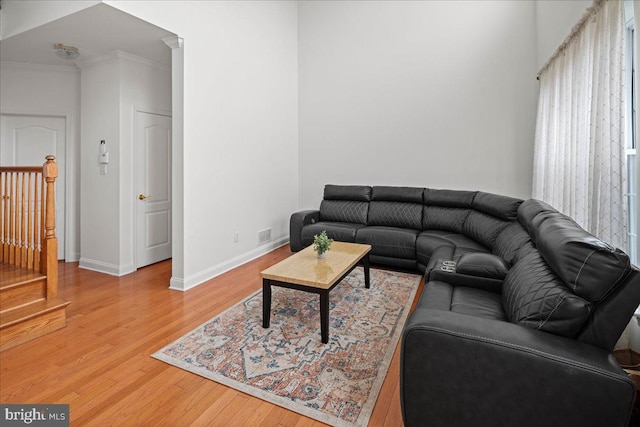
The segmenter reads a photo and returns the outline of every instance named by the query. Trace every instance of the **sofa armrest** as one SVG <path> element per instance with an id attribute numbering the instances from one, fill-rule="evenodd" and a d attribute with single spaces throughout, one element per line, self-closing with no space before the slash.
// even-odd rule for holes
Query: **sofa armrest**
<path id="1" fill-rule="evenodd" d="M 461 255 L 457 262 L 456 268 L 456 272 L 461 274 L 489 278 L 503 281 L 509 269 L 509 264 L 502 258 L 493 254 L 479 252 L 475 253 L 472 252 Z"/>
<path id="2" fill-rule="evenodd" d="M 319 210 L 304 210 L 292 214 L 290 218 L 290 247 L 292 252 L 297 252 L 303 249 L 301 234 L 302 228 L 306 225 L 314 223 L 319 221 Z"/>
<path id="3" fill-rule="evenodd" d="M 635 387 L 610 353 L 596 347 L 573 340 L 502 321 L 474 317 L 451 312 L 429 309 L 418 306 L 407 321 L 402 338 L 400 379 L 402 411 L 405 427 L 427 425 L 457 426 L 508 425 L 529 426 L 552 425 L 596 425 L 625 426 L 629 418 L 635 395 Z"/>
<path id="4" fill-rule="evenodd" d="M 454 286 L 462 286 L 491 291 L 495 293 L 501 293 L 502 289 L 503 281 L 509 269 L 509 265 L 505 260 L 498 256 L 493 254 L 480 252 L 465 253 L 458 257 L 454 264 L 448 265 L 444 265 L 441 261 L 436 263 L 431 271 L 429 278 L 430 280 L 446 282 Z"/>
<path id="5" fill-rule="evenodd" d="M 431 255 L 428 265 L 426 267 L 425 282 L 431 280 L 430 274 L 436 267 L 437 264 L 444 260 L 449 261 L 453 259 L 455 250 L 455 247 L 451 245 L 443 245 L 436 248 Z"/>

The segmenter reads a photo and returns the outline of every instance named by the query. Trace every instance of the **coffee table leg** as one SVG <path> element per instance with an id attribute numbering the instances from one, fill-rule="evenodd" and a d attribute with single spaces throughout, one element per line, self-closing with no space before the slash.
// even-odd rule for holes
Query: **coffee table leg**
<path id="1" fill-rule="evenodd" d="M 321 327 L 321 339 L 324 344 L 328 343 L 329 317 L 329 291 L 320 292 L 320 305 Z"/>
<path id="2" fill-rule="evenodd" d="M 269 328 L 270 324 L 271 297 L 271 287 L 267 279 L 263 279 L 263 328 Z"/>
<path id="3" fill-rule="evenodd" d="M 370 271 L 369 254 L 366 254 L 364 258 L 363 259 L 364 272 L 365 282 L 365 286 L 366 288 L 370 288 Z"/>

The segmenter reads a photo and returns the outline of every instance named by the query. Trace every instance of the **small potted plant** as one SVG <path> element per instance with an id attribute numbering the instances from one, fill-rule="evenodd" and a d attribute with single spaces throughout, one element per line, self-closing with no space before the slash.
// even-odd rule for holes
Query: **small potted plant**
<path id="1" fill-rule="evenodd" d="M 313 248 L 315 252 L 317 252 L 319 258 L 326 258 L 326 252 L 330 249 L 331 243 L 334 241 L 328 237 L 324 229 L 319 235 L 314 235 L 314 239 Z"/>

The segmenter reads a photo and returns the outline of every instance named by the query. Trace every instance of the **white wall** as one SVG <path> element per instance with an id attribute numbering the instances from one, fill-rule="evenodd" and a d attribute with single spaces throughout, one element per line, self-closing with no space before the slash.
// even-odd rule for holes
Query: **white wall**
<path id="1" fill-rule="evenodd" d="M 125 273 L 126 269 L 121 269 L 119 241 L 120 231 L 119 209 L 120 161 L 121 156 L 119 128 L 120 124 L 119 109 L 120 105 L 119 88 L 119 60 L 116 55 L 89 63 L 80 62 L 81 70 L 82 143 L 81 148 L 81 251 L 80 266 L 115 275 Z M 110 157 L 107 175 L 100 175 L 98 157 L 101 140 L 105 140 Z"/>
<path id="2" fill-rule="evenodd" d="M 262 253 L 274 246 L 257 246 L 257 231 L 271 226 L 275 245 L 287 240 L 289 214 L 299 208 L 318 207 L 324 183 L 357 183 L 482 189 L 526 198 L 530 195 L 533 138 L 537 92 L 535 74 L 542 43 L 554 43 L 541 21 L 552 9 L 532 1 L 510 2 L 289 2 L 107 1 L 103 2 L 180 35 L 184 40 L 184 187 L 184 246 L 183 285 L 187 288 Z M 15 23 L 2 29 L 5 36 L 60 16 L 66 4 L 57 5 L 44 17 L 43 7 L 51 7 L 53 2 L 32 2 L 11 15 L 23 17 L 24 25 Z M 86 159 L 94 165 L 100 134 L 87 135 L 94 150 Z M 126 249 L 118 245 L 114 265 L 124 263 Z M 574 23 L 557 22 L 557 27 L 569 30 Z M 118 142 L 123 136 L 118 133 L 108 137 Z M 233 243 L 234 231 L 240 234 L 240 242 Z M 125 183 L 117 182 L 119 193 Z"/>
<path id="3" fill-rule="evenodd" d="M 302 208 L 318 208 L 325 183 L 380 185 L 402 185 L 457 189 L 476 189 L 522 197 L 530 197 L 536 98 L 535 61 L 535 3 L 528 1 L 509 2 L 445 1 L 411 2 L 388 1 L 315 1 L 299 3 L 300 204 Z"/>
<path id="4" fill-rule="evenodd" d="M 65 260 L 70 261 L 78 261 L 80 254 L 80 238 L 79 207 L 80 185 L 79 175 L 80 165 L 79 153 L 80 131 L 80 77 L 77 67 L 42 66 L 38 65 L 0 62 L 0 113 L 30 114 L 67 117 L 66 178 Z"/>
<path id="5" fill-rule="evenodd" d="M 135 162 L 134 155 L 135 115 L 137 110 L 167 114 L 171 114 L 171 75 L 169 70 L 123 52 L 115 52 L 100 60 L 79 63 L 82 69 L 82 196 L 81 200 L 82 212 L 82 254 L 80 262 L 81 267 L 116 275 L 123 275 L 135 270 L 134 256 L 135 248 L 134 217 L 135 209 L 134 174 Z M 106 175 L 101 175 L 97 159 L 101 139 L 105 140 L 110 159 Z"/>
<path id="6" fill-rule="evenodd" d="M 551 56 L 570 33 L 571 29 L 578 23 L 587 9 L 593 4 L 593 0 L 536 0 L 536 25 L 537 45 L 536 70 L 539 70 L 548 60 Z"/>
<path id="7" fill-rule="evenodd" d="M 297 83 L 297 3 L 287 1 L 223 2 L 173 1 L 154 2 L 108 1 L 106 3 L 172 32 L 184 39 L 184 240 L 184 278 L 174 278 L 186 289 L 263 253 L 288 240 L 288 216 L 298 208 Z M 257 232 L 265 228 L 272 228 L 272 245 L 257 246 Z M 239 232 L 239 243 L 233 243 L 234 232 Z"/>

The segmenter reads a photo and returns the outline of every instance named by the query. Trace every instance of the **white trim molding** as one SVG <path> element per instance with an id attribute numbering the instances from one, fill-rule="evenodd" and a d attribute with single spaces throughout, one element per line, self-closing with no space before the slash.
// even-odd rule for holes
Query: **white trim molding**
<path id="1" fill-rule="evenodd" d="M 183 46 L 184 39 L 176 35 L 175 36 L 171 36 L 167 37 L 161 39 L 166 45 L 172 49 L 180 48 L 184 47 Z"/>
<path id="2" fill-rule="evenodd" d="M 107 263 L 101 261 L 93 260 L 81 257 L 79 263 L 79 268 L 81 268 L 106 274 L 119 277 L 129 274 L 136 270 L 132 264 L 120 266 L 115 264 Z"/>
<path id="3" fill-rule="evenodd" d="M 89 59 L 74 61 L 74 62 L 79 69 L 86 69 L 106 62 L 118 60 L 126 60 L 139 63 L 154 68 L 166 71 L 170 71 L 170 67 L 126 52 L 117 50 L 101 56 Z"/>
<path id="4" fill-rule="evenodd" d="M 75 65 L 63 66 L 59 65 L 39 64 L 28 63 L 8 61 L 0 61 L 0 68 L 17 69 L 21 69 L 38 70 L 50 72 L 65 72 L 77 73 L 81 70 Z"/>
<path id="5" fill-rule="evenodd" d="M 277 240 L 260 246 L 248 252 L 230 259 L 224 262 L 183 279 L 174 277 L 171 277 L 169 289 L 181 291 L 186 291 L 222 274 L 251 261 L 289 243 L 289 235 Z"/>

